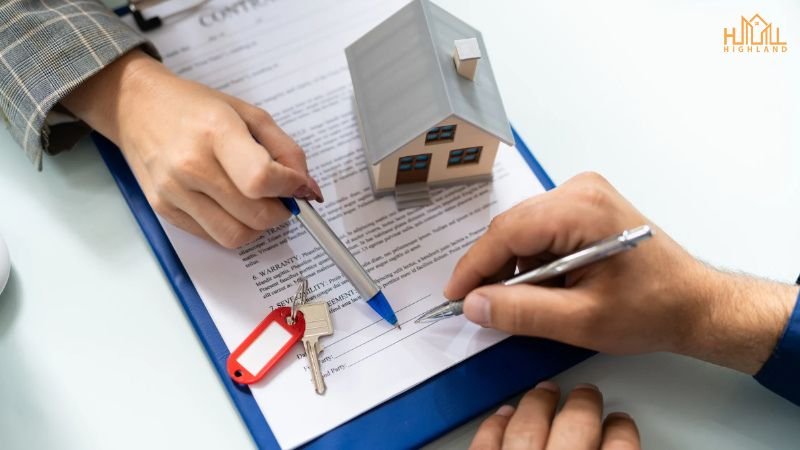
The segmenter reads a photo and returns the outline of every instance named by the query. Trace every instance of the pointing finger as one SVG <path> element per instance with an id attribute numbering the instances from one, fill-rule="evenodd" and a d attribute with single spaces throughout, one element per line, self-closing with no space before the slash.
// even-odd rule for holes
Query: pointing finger
<path id="1" fill-rule="evenodd" d="M 246 124 L 249 131 L 268 152 L 273 159 L 284 166 L 304 174 L 309 175 L 305 153 L 294 140 L 278 126 L 270 115 L 264 110 L 234 98 L 231 103 Z M 313 191 L 316 201 L 322 201 L 322 195 L 316 180 L 310 179 L 309 188 Z"/>
<path id="2" fill-rule="evenodd" d="M 283 196 L 288 197 L 297 196 L 303 198 L 311 197 L 307 174 L 285 166 L 273 159 L 265 148 L 255 141 L 243 123 L 224 135 L 225 137 L 214 144 L 214 151 L 220 164 L 239 190 L 247 197 L 252 199 Z"/>
<path id="3" fill-rule="evenodd" d="M 451 299 L 460 298 L 492 276 L 510 260 L 518 257 L 532 256 L 547 251 L 570 247 L 576 244 L 564 242 L 570 237 L 565 231 L 581 218 L 582 208 L 563 208 L 555 191 L 527 200 L 495 218 L 484 235 L 476 242 L 458 262 L 445 289 L 445 296 Z"/>

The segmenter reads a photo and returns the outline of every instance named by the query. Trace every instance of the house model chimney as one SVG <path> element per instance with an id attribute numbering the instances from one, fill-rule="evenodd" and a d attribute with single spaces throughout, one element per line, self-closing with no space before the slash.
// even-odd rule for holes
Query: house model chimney
<path id="1" fill-rule="evenodd" d="M 454 40 L 455 48 L 453 56 L 458 74 L 470 80 L 474 80 L 477 67 L 481 54 L 479 44 L 477 38 L 470 38 L 466 39 Z"/>

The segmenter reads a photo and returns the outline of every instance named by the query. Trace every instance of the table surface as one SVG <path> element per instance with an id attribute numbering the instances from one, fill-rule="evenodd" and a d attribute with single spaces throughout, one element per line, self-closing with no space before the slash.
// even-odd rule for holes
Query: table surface
<path id="1" fill-rule="evenodd" d="M 800 100 L 800 4 L 791 0 L 760 2 L 756 12 L 749 1 L 599 2 L 447 1 L 441 4 L 483 30 L 510 117 L 557 184 L 586 169 L 601 172 L 653 220 L 696 256 L 718 266 L 791 282 L 800 270 L 800 213 L 796 205 L 800 192 L 800 127 L 796 127 Z M 44 173 L 37 173 L 5 131 L 0 132 L 0 231 L 10 247 L 13 269 L 10 284 L 0 297 L 0 448 L 251 448 L 252 442 L 130 212 L 95 150 L 84 140 L 75 151 L 45 161 Z M 608 410 L 626 410 L 637 419 L 646 448 L 788 448 L 800 441 L 800 409 L 771 393 L 745 375 L 671 354 L 625 357 L 597 356 L 555 377 L 566 388 L 580 382 L 596 383 L 604 392 Z M 722 50 L 723 27 L 738 26 L 740 16 L 758 12 L 779 27 L 790 49 L 784 54 L 725 54 Z M 436 440 L 430 447 L 464 448 L 474 433 L 477 419 Z"/>

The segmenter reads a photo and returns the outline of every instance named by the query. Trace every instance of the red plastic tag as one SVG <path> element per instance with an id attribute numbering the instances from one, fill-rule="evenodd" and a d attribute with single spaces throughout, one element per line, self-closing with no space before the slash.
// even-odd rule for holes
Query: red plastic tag
<path id="1" fill-rule="evenodd" d="M 271 368 L 286 354 L 293 345 L 301 339 L 305 331 L 305 322 L 302 312 L 297 311 L 294 323 L 290 324 L 291 307 L 281 307 L 272 311 L 229 356 L 227 363 L 227 369 L 230 377 L 236 382 L 244 384 L 252 384 L 262 379 Z"/>

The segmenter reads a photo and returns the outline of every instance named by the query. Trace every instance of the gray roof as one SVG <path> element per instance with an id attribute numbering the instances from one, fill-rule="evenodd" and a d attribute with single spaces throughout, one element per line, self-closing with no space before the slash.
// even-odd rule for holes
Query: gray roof
<path id="1" fill-rule="evenodd" d="M 369 163 L 376 164 L 436 124 L 453 115 L 493 135 L 507 144 L 513 144 L 513 139 L 508 121 L 480 32 L 427 0 L 414 0 L 347 48 L 346 54 L 353 83 L 358 113 Z M 457 74 L 453 59 L 454 41 L 472 37 L 478 38 L 482 56 L 473 82 Z"/>

